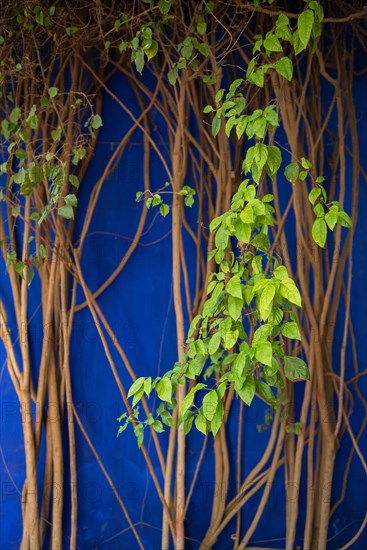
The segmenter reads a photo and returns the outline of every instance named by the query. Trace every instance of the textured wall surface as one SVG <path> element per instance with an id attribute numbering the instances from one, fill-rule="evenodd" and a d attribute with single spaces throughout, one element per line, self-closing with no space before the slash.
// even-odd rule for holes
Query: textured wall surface
<path id="1" fill-rule="evenodd" d="M 158 550 L 160 546 L 161 506 L 132 431 L 127 429 L 118 439 L 116 418 L 124 408 L 90 313 L 85 309 L 76 314 L 72 338 L 71 363 L 74 402 L 87 432 L 125 503 L 147 550 Z M 170 223 L 150 212 L 140 244 L 120 276 L 100 297 L 98 301 L 137 374 L 154 376 L 169 369 L 175 360 L 175 324 L 172 300 Z M 91 225 L 82 260 L 82 270 L 91 289 L 97 289 L 113 270 L 126 250 L 138 224 L 142 204 L 135 204 L 135 193 L 143 188 L 142 136 L 136 131 L 117 168 L 105 184 Z M 136 545 L 120 507 L 81 432 L 76 427 L 79 504 L 78 548 L 83 549 L 134 549 Z M 7 372 L 5 351 L 0 347 L 1 431 L 0 477 L 1 487 L 1 521 L 0 550 L 12 550 L 19 547 L 21 532 L 21 489 L 24 478 L 24 458 L 19 405 Z M 364 371 L 367 352 L 367 294 L 366 290 L 367 204 L 367 188 L 365 180 L 361 180 L 360 213 L 355 237 L 352 294 L 352 307 L 360 366 Z M 367 477 L 355 456 L 345 499 L 330 520 L 330 549 L 341 547 L 358 529 L 367 509 Z M 112 99 L 106 97 L 103 114 L 104 124 L 94 159 L 80 189 L 80 206 L 77 214 L 81 218 L 91 190 L 116 144 L 132 123 L 115 108 Z M 213 486 L 213 444 L 211 436 L 187 517 L 187 548 L 197 548 L 209 522 L 211 495 L 222 488 Z M 284 548 L 285 506 L 283 473 L 278 472 L 266 512 L 253 539 L 254 545 Z M 263 423 L 264 407 L 258 401 L 244 416 L 243 472 L 248 471 L 257 461 L 267 442 L 268 432 L 258 433 L 257 425 Z M 357 77 L 355 85 L 362 163 L 367 169 L 367 77 Z M 36 278 L 31 287 L 31 309 L 34 313 L 30 326 L 34 369 L 38 363 L 40 342 L 43 330 L 38 308 L 38 283 Z M 202 445 L 202 435 L 193 433 L 189 435 L 187 486 L 190 482 Z M 337 500 L 341 490 L 341 482 L 350 442 L 346 438 L 337 458 L 333 499 Z M 152 188 L 157 189 L 165 182 L 164 174 L 156 156 L 152 152 L 151 167 Z M 133 95 L 124 82 L 116 81 L 111 84 L 133 111 L 138 109 Z M 4 262 L 0 265 L 0 297 L 9 305 L 10 296 Z M 157 125 L 152 135 L 164 150 L 164 128 L 157 114 L 152 111 L 152 123 Z M 230 523 L 215 548 L 226 550 L 232 547 L 231 535 L 236 528 Z M 339 361 L 339 348 L 343 327 L 343 312 L 340 312 L 335 344 L 335 361 Z M 260 494 L 247 505 L 244 526 L 251 524 Z M 111 345 L 121 378 L 128 387 L 130 380 L 120 359 Z M 237 424 L 230 421 L 228 440 L 231 454 L 231 441 L 237 437 Z M 365 412 L 359 407 L 353 417 L 357 430 Z M 367 548 L 366 532 L 352 548 Z M 350 350 L 347 359 L 348 374 L 354 375 Z M 69 524 L 65 523 L 65 547 L 68 547 Z M 367 455 L 367 441 L 365 436 L 360 446 Z M 158 460 L 153 452 L 153 462 L 160 476 Z M 189 216 L 195 227 L 195 208 Z M 68 468 L 66 464 L 66 500 L 69 494 L 67 486 Z M 305 506 L 306 492 L 302 487 L 302 501 Z M 359 386 L 367 392 L 366 380 Z M 78 304 L 85 299 L 80 290 Z M 162 434 L 164 448 L 168 434 Z M 230 487 L 229 496 L 233 496 L 235 487 Z M 230 456 L 231 462 L 235 465 L 235 456 Z"/>

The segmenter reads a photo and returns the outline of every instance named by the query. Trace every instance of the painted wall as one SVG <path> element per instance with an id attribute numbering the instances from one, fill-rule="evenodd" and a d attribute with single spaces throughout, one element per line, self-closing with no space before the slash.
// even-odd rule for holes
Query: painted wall
<path id="1" fill-rule="evenodd" d="M 116 417 L 125 411 L 90 313 L 85 309 L 76 315 L 72 338 L 71 363 L 74 402 L 84 426 L 127 507 L 147 550 L 158 550 L 160 546 L 161 506 L 132 431 L 128 429 L 118 440 Z M 98 301 L 137 374 L 155 376 L 169 369 L 175 360 L 175 323 L 172 299 L 170 222 L 150 213 L 140 244 L 120 276 L 101 296 Z M 141 206 L 135 203 L 135 193 L 143 188 L 142 135 L 136 131 L 115 172 L 104 185 L 84 250 L 81 268 L 91 289 L 97 289 L 114 269 L 127 248 L 138 224 Z M 105 550 L 132 549 L 137 547 L 121 509 L 80 430 L 76 427 L 79 507 L 78 548 L 85 550 Z M 7 372 L 5 350 L 0 346 L 1 450 L 0 460 L 1 514 L 0 550 L 12 550 L 19 547 L 21 532 L 21 489 L 24 478 L 24 462 L 19 405 Z M 367 306 L 366 277 L 367 217 L 364 213 L 367 203 L 366 181 L 361 178 L 360 211 L 355 238 L 352 295 L 352 310 L 361 370 L 367 353 Z M 358 530 L 367 508 L 367 485 L 366 476 L 355 456 L 345 499 L 331 519 L 329 549 L 339 548 Z M 131 125 L 131 120 L 106 96 L 103 113 L 104 124 L 95 156 L 81 187 L 78 215 L 82 217 L 91 190 L 120 138 Z M 214 453 L 211 436 L 187 517 L 187 549 L 197 549 L 210 520 L 210 503 L 213 492 L 222 489 L 213 486 Z M 273 486 L 267 510 L 253 539 L 253 545 L 284 548 L 285 518 L 284 479 L 280 472 Z M 268 432 L 258 433 L 257 425 L 262 423 L 265 409 L 258 401 L 250 410 L 246 409 L 243 425 L 243 474 L 255 465 L 267 442 Z M 359 124 L 362 163 L 367 170 L 367 103 L 367 76 L 356 78 L 355 91 Z M 31 310 L 34 314 L 30 324 L 34 365 L 38 364 L 42 328 L 36 280 L 32 283 Z M 189 437 L 187 487 L 191 480 L 202 445 L 203 436 L 194 432 Z M 345 462 L 351 442 L 346 438 L 337 458 L 333 499 L 338 500 Z M 133 93 L 124 82 L 115 80 L 111 84 L 133 111 L 138 112 Z M 157 190 L 166 180 L 156 155 L 152 153 L 151 172 L 152 187 Z M 164 152 L 164 125 L 153 109 L 151 122 L 157 126 L 152 135 Z M 237 402 L 230 416 L 228 439 L 230 452 L 237 436 Z M 9 305 L 10 295 L 4 263 L 0 267 L 0 297 Z M 235 529 L 232 522 L 222 535 L 216 548 L 226 550 L 232 548 L 231 535 Z M 250 502 L 243 519 L 244 526 L 251 524 L 261 493 Z M 111 345 L 121 378 L 127 387 L 131 384 L 123 364 Z M 343 313 L 341 311 L 335 339 L 335 362 L 339 356 L 338 344 L 343 330 Z M 352 426 L 357 430 L 364 417 L 364 410 L 357 404 Z M 367 548 L 366 532 L 352 548 Z M 350 348 L 347 357 L 348 374 L 354 375 Z M 69 524 L 66 518 L 64 547 L 68 547 Z M 153 452 L 153 463 L 161 480 L 158 460 Z M 367 455 L 367 439 L 365 435 L 360 445 Z M 365 380 L 359 386 L 366 395 L 367 385 Z M 161 440 L 166 448 L 167 434 L 162 434 Z M 229 499 L 234 495 L 235 486 L 230 486 Z M 195 208 L 189 216 L 195 225 Z M 78 304 L 84 300 L 81 290 L 78 294 Z M 302 488 L 302 501 L 305 505 L 306 494 Z M 235 456 L 231 455 L 231 464 L 235 465 Z M 66 501 L 68 496 L 66 465 Z"/>

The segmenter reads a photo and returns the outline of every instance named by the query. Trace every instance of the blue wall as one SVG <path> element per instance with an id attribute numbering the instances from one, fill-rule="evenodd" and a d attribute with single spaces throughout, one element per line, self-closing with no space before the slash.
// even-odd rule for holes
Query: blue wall
<path id="1" fill-rule="evenodd" d="M 117 417 L 125 410 L 90 313 L 85 309 L 75 316 L 71 353 L 71 365 L 74 402 L 84 426 L 127 507 L 147 550 L 160 549 L 161 505 L 131 429 L 117 439 Z M 172 299 L 170 222 L 159 217 L 152 224 L 155 213 L 149 212 L 144 234 L 136 251 L 118 279 L 100 296 L 98 302 L 138 375 L 157 375 L 169 369 L 176 359 L 175 323 Z M 143 146 L 141 133 L 136 131 L 115 172 L 104 185 L 84 249 L 82 268 L 90 289 L 97 289 L 118 264 L 136 230 L 142 206 L 135 203 L 135 193 L 143 188 Z M 76 427 L 79 507 L 78 548 L 83 549 L 132 549 L 138 547 L 120 508 L 83 435 Z M 19 547 L 21 532 L 21 490 L 24 479 L 24 458 L 19 405 L 7 372 L 5 351 L 0 347 L 1 419 L 1 445 L 0 468 L 1 492 L 1 523 L 0 550 L 12 550 Z M 352 307 L 361 371 L 367 351 L 367 332 L 365 318 L 367 307 L 365 250 L 367 245 L 367 217 L 363 213 L 367 204 L 366 182 L 361 179 L 360 214 L 355 237 Z M 365 474 L 355 456 L 345 501 L 330 520 L 330 549 L 341 547 L 358 530 L 367 508 L 367 486 Z M 83 219 L 90 192 L 116 145 L 132 122 L 106 96 L 103 113 L 104 122 L 95 156 L 80 189 L 79 219 Z M 214 453 L 211 436 L 187 518 L 187 548 L 197 548 L 210 521 L 210 501 L 214 491 L 213 480 Z M 283 474 L 278 472 L 267 508 L 253 541 L 256 546 L 284 547 L 285 507 Z M 246 409 L 243 425 L 243 475 L 255 465 L 267 443 L 268 432 L 257 433 L 257 425 L 262 423 L 265 409 L 259 402 L 250 410 Z M 362 162 L 367 169 L 366 103 L 367 77 L 357 77 L 355 84 Z M 42 326 L 36 292 L 31 292 L 31 311 L 35 312 L 31 325 L 34 365 L 38 363 Z M 191 480 L 203 441 L 202 435 L 193 433 L 189 435 L 187 487 Z M 346 436 L 337 458 L 333 499 L 338 498 L 350 442 Z M 157 189 L 167 180 L 154 151 L 150 163 L 152 188 Z M 135 112 L 139 111 L 134 95 L 124 82 L 116 80 L 111 84 Z M 230 453 L 234 453 L 237 431 L 238 402 L 231 413 L 228 440 Z M 0 297 L 9 306 L 10 296 L 5 266 L 0 267 Z M 216 546 L 219 550 L 232 548 L 231 535 L 236 528 L 230 523 Z M 111 346 L 118 370 L 126 388 L 131 383 L 115 348 Z M 251 523 L 260 495 L 251 500 L 244 518 L 244 528 Z M 358 404 L 353 417 L 353 425 L 356 430 L 365 413 Z M 65 548 L 67 548 L 70 526 L 67 509 L 65 515 Z M 154 110 L 152 120 L 164 136 L 164 126 Z M 341 311 L 335 341 L 341 341 L 343 316 Z M 366 532 L 352 548 L 367 548 Z M 350 347 L 347 358 L 348 373 L 352 376 L 353 367 Z M 152 138 L 164 149 L 159 132 L 152 132 Z M 160 479 L 158 459 L 153 452 L 153 461 Z M 235 489 L 232 478 L 228 493 L 231 499 Z M 366 455 L 367 441 L 365 436 L 360 445 Z M 161 434 L 162 446 L 166 448 L 167 434 Z M 81 290 L 78 294 L 78 304 L 85 299 Z M 366 392 L 366 383 L 362 382 L 359 387 Z M 230 454 L 231 464 L 235 465 L 235 456 Z M 36 279 L 32 285 L 35 291 L 38 284 Z M 81 225 L 77 223 L 76 240 Z M 68 479 L 68 468 L 66 464 L 66 483 Z M 195 225 L 195 212 L 191 218 Z"/>

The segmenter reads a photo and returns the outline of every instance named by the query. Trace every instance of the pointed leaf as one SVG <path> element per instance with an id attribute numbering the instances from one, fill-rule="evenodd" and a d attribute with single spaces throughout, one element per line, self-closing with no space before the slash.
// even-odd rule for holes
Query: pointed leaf
<path id="1" fill-rule="evenodd" d="M 293 64 L 290 58 L 288 57 L 283 57 L 276 62 L 274 67 L 278 74 L 279 74 L 285 78 L 289 81 L 291 81 L 293 76 Z"/>
<path id="2" fill-rule="evenodd" d="M 248 406 L 250 406 L 254 397 L 256 389 L 255 379 L 252 377 L 247 377 L 240 391 L 237 390 L 238 395 Z"/>
<path id="3" fill-rule="evenodd" d="M 156 391 L 159 398 L 163 401 L 165 401 L 171 403 L 172 399 L 172 384 L 171 380 L 167 377 L 163 377 L 158 383 L 156 387 Z"/>
<path id="4" fill-rule="evenodd" d="M 301 359 L 297 357 L 289 356 L 284 356 L 284 371 L 285 375 L 288 379 L 293 381 L 299 379 L 306 380 L 310 380 L 310 373 L 308 368 L 305 362 Z"/>
<path id="5" fill-rule="evenodd" d="M 199 383 L 191 389 L 187 395 L 185 397 L 182 402 L 180 410 L 180 414 L 181 418 L 183 417 L 190 408 L 193 403 L 195 396 L 196 392 L 203 388 L 207 387 L 206 386 L 205 384 Z"/>
<path id="6" fill-rule="evenodd" d="M 308 9 L 301 13 L 298 19 L 297 26 L 300 40 L 304 46 L 308 46 L 307 45 L 310 39 L 312 29 L 314 21 L 314 12 Z"/>
<path id="7" fill-rule="evenodd" d="M 324 248 L 326 242 L 327 232 L 327 227 L 325 222 L 323 218 L 316 218 L 313 224 L 312 229 L 312 236 L 314 241 L 322 248 Z"/>
<path id="8" fill-rule="evenodd" d="M 227 293 L 236 298 L 242 299 L 242 290 L 240 278 L 238 275 L 234 275 L 228 282 L 226 286 L 226 289 Z"/>
<path id="9" fill-rule="evenodd" d="M 273 299 L 275 294 L 275 287 L 273 284 L 269 284 L 269 285 L 265 287 L 261 294 L 259 305 L 260 318 L 265 321 L 267 320 L 271 312 L 273 303 Z"/>
<path id="10" fill-rule="evenodd" d="M 218 404 L 218 395 L 216 391 L 215 390 L 211 390 L 210 392 L 206 394 L 203 400 L 202 408 L 205 418 L 211 422 L 213 420 Z"/>

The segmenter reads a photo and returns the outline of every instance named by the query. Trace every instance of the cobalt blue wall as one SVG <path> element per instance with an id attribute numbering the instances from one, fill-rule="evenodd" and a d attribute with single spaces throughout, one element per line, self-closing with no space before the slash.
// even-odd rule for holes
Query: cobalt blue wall
<path id="1" fill-rule="evenodd" d="M 76 315 L 72 337 L 71 364 L 74 402 L 87 432 L 125 503 L 147 550 L 160 549 L 161 506 L 131 429 L 116 439 L 117 423 L 115 418 L 125 411 L 90 313 L 85 309 Z M 159 217 L 153 222 L 154 213 L 150 211 L 141 242 L 120 276 L 97 300 L 138 375 L 157 375 L 169 369 L 175 360 L 175 324 L 172 298 L 170 222 Z M 116 170 L 103 187 L 98 206 L 87 238 L 82 261 L 83 272 L 91 289 L 97 289 L 118 264 L 135 232 L 142 206 L 135 203 L 135 193 L 143 188 L 143 146 L 141 133 L 136 131 Z M 79 504 L 78 548 L 89 550 L 132 549 L 138 547 L 121 510 L 81 432 L 76 427 Z M 1 523 L 0 550 L 18 549 L 21 535 L 21 489 L 24 478 L 24 462 L 19 405 L 8 375 L 4 350 L 0 347 L 1 419 L 1 445 L 0 468 L 1 494 Z M 366 182 L 361 179 L 360 214 L 355 237 L 352 308 L 359 358 L 362 368 L 367 352 L 367 334 L 365 315 L 367 310 L 366 275 L 367 217 L 363 214 L 367 204 Z M 367 508 L 367 478 L 355 456 L 346 498 L 331 519 L 329 548 L 337 548 L 350 539 L 360 526 Z M 106 96 L 103 113 L 104 122 L 95 156 L 81 187 L 78 217 L 83 218 L 90 192 L 116 145 L 131 124 L 129 118 Z M 213 445 L 211 437 L 187 518 L 187 548 L 197 549 L 210 520 L 209 503 L 215 489 L 213 485 Z M 284 481 L 281 471 L 276 478 L 267 509 L 252 542 L 258 546 L 284 547 L 285 515 Z M 258 433 L 257 425 L 263 423 L 264 409 L 260 403 L 244 413 L 243 473 L 248 472 L 256 463 L 267 443 L 268 432 Z M 356 78 L 355 89 L 359 126 L 362 163 L 366 169 L 367 76 Z M 35 279 L 31 296 L 31 311 L 35 313 L 30 326 L 32 336 L 34 365 L 38 364 L 42 327 L 36 290 L 38 283 Z M 202 436 L 194 433 L 189 436 L 187 486 L 191 480 L 202 445 Z M 351 444 L 346 437 L 337 459 L 333 499 L 338 500 L 345 462 Z M 111 85 L 136 114 L 139 110 L 134 95 L 125 82 L 114 80 Z M 152 151 L 151 166 L 152 189 L 157 189 L 167 180 L 156 155 Z M 236 439 L 238 403 L 234 403 L 228 438 L 231 462 L 235 465 L 235 456 L 231 455 Z M 164 127 L 155 109 L 151 114 L 151 122 L 159 131 L 153 131 L 152 136 L 164 151 Z M 9 306 L 10 296 L 5 267 L 0 266 L 1 298 Z M 232 549 L 231 535 L 235 527 L 230 523 L 215 548 Z M 260 495 L 251 500 L 244 521 L 244 528 L 251 523 Z M 121 378 L 128 388 L 130 380 L 117 353 L 111 346 Z M 356 430 L 363 419 L 364 411 L 358 404 L 352 424 Z M 341 341 L 344 315 L 340 313 L 335 342 Z M 67 548 L 70 529 L 67 511 L 65 517 L 65 548 Z M 361 549 L 367 546 L 366 531 L 353 548 Z M 350 348 L 347 359 L 348 373 L 354 373 Z M 365 436 L 360 445 L 366 454 L 367 441 Z M 159 463 L 153 452 L 153 462 L 159 474 Z M 163 434 L 161 440 L 165 449 L 168 434 Z M 234 486 L 229 487 L 229 497 L 234 496 Z M 78 294 L 78 304 L 84 299 L 81 290 Z M 359 385 L 366 393 L 366 382 Z M 77 223 L 76 240 L 81 225 Z M 337 345 L 334 359 L 338 360 Z"/>

